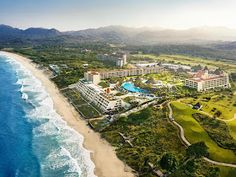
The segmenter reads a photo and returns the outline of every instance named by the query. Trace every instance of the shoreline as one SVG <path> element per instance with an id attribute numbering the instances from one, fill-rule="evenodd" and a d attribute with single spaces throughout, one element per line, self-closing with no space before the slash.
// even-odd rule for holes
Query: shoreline
<path id="1" fill-rule="evenodd" d="M 100 134 L 95 132 L 87 125 L 86 121 L 81 119 L 80 115 L 61 93 L 57 87 L 42 70 L 37 69 L 36 65 L 29 59 L 20 55 L 12 53 L 2 51 L 0 52 L 11 58 L 13 58 L 19 62 L 33 74 L 36 78 L 40 80 L 48 93 L 53 100 L 54 108 L 59 115 L 66 121 L 68 126 L 72 128 L 84 137 L 83 145 L 87 150 L 91 152 L 90 155 L 91 159 L 95 165 L 95 169 L 94 172 L 96 176 L 101 177 L 132 177 L 136 176 L 132 173 L 131 168 L 126 165 L 117 157 L 113 147 L 106 141 L 100 137 Z"/>

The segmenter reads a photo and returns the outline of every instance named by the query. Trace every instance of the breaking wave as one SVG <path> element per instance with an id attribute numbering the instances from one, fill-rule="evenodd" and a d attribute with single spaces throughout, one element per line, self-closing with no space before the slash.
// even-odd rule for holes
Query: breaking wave
<path id="1" fill-rule="evenodd" d="M 62 118 L 54 109 L 52 100 L 40 81 L 32 75 L 32 73 L 28 70 L 20 63 L 12 58 L 8 58 L 7 60 L 13 67 L 16 73 L 18 80 L 15 84 L 20 85 L 20 91 L 22 95 L 22 99 L 24 99 L 26 103 L 24 108 L 26 113 L 27 121 L 31 123 L 33 128 L 33 150 L 39 161 L 40 165 L 40 170 L 41 176 L 46 177 L 60 176 L 71 177 L 95 177 L 94 170 L 95 166 L 90 157 L 90 152 L 83 147 L 84 137 L 73 129 L 67 125 L 67 124 Z"/>

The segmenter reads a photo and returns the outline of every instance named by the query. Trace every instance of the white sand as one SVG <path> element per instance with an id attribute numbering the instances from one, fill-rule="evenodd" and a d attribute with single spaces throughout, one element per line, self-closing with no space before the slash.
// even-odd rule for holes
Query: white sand
<path id="1" fill-rule="evenodd" d="M 8 56 L 15 59 L 23 64 L 26 68 L 30 70 L 34 76 L 40 80 L 53 100 L 55 109 L 62 117 L 67 123 L 71 127 L 84 136 L 84 147 L 92 152 L 91 157 L 96 166 L 95 170 L 95 174 L 99 177 L 134 177 L 134 175 L 131 171 L 131 169 L 127 166 L 120 160 L 117 157 L 114 150 L 111 145 L 100 137 L 100 135 L 88 127 L 86 121 L 80 119 L 79 114 L 75 110 L 67 101 L 65 97 L 60 93 L 58 89 L 54 84 L 54 83 L 50 81 L 47 75 L 41 70 L 37 69 L 35 65 L 28 59 L 19 55 L 7 52 L 1 52 Z"/>

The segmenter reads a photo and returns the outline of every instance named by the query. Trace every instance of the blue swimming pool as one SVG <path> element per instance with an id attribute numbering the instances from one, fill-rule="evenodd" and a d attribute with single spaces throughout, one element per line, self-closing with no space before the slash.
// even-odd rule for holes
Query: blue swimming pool
<path id="1" fill-rule="evenodd" d="M 129 82 L 124 82 L 126 83 L 123 83 L 121 87 L 126 90 L 130 92 L 137 93 L 148 93 L 148 91 L 144 89 L 141 89 L 135 86 L 133 83 Z"/>

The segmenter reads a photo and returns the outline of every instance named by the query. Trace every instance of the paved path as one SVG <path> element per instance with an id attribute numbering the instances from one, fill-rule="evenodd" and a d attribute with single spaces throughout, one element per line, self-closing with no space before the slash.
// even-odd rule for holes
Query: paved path
<path id="1" fill-rule="evenodd" d="M 230 122 L 236 120 L 236 114 L 234 114 L 234 117 L 230 119 L 226 119 L 216 118 L 218 120 L 225 122 Z M 204 111 L 200 111 L 200 109 L 199 112 L 201 112 L 201 113 L 206 115 L 212 118 L 214 117 L 210 114 Z"/>
<path id="2" fill-rule="evenodd" d="M 119 115 L 121 117 L 125 117 L 131 114 L 139 111 L 145 108 L 146 108 L 152 104 L 158 103 L 157 102 L 156 98 L 155 100 L 153 100 L 149 102 L 145 103 L 142 105 L 134 108 Z"/>
<path id="3" fill-rule="evenodd" d="M 227 120 L 226 118 L 226 120 L 224 119 L 217 118 L 217 120 L 223 121 L 226 122 L 230 122 L 236 120 L 236 114 L 234 114 L 234 117 L 230 119 Z"/>
<path id="4" fill-rule="evenodd" d="M 186 138 L 184 135 L 184 131 L 183 127 L 174 120 L 173 115 L 173 111 L 170 105 L 170 101 L 168 104 L 169 112 L 169 120 L 179 128 L 180 132 L 180 137 L 182 141 L 183 141 L 185 145 L 190 146 L 191 144 Z M 230 167 L 236 168 L 236 164 L 232 164 L 228 163 L 218 162 L 205 157 L 203 159 L 208 162 L 216 165 Z"/>

